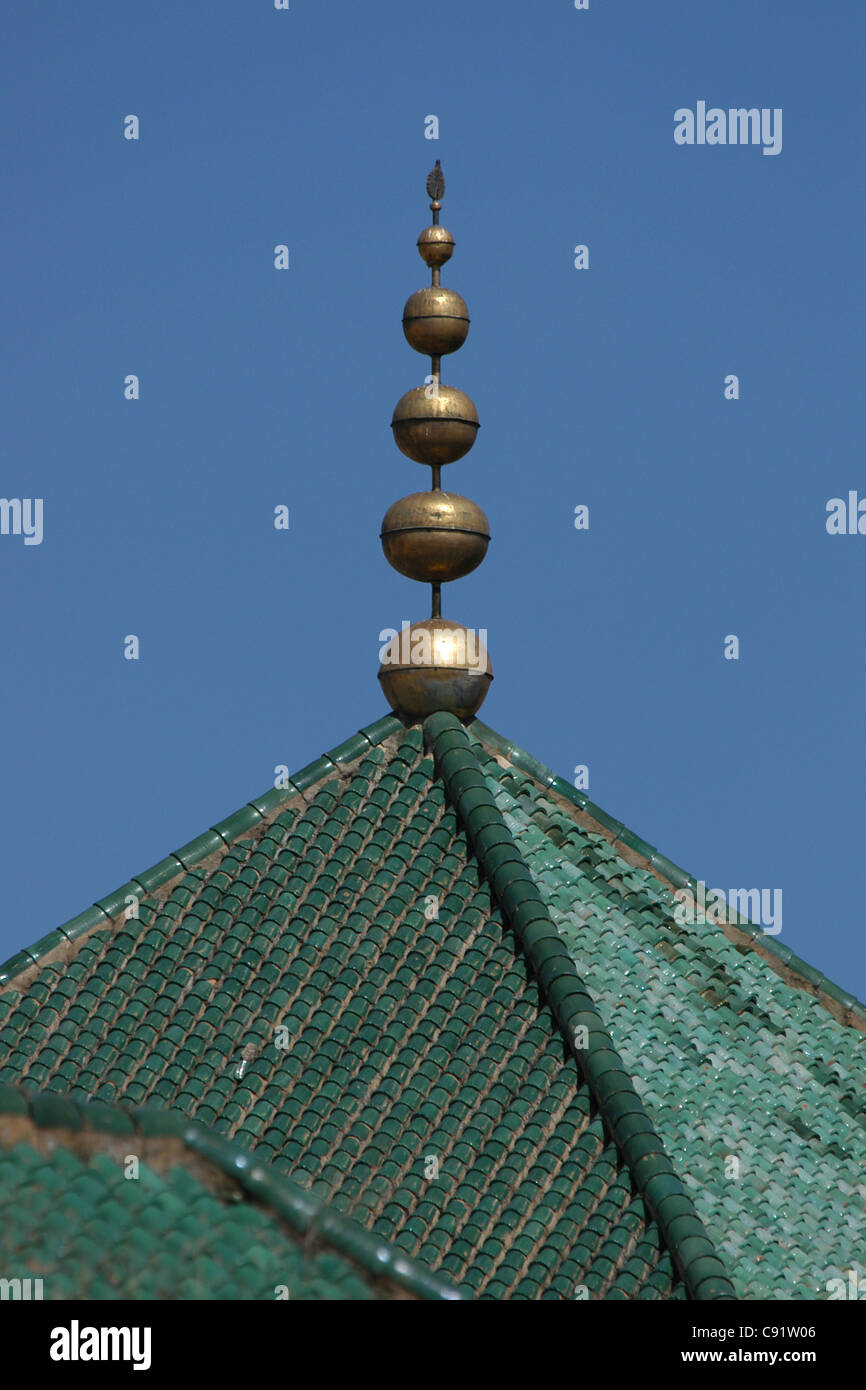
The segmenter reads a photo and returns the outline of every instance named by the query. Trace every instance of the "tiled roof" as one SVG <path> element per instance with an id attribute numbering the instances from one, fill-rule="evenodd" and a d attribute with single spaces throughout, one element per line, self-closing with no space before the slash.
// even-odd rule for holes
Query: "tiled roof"
<path id="1" fill-rule="evenodd" d="M 814 1297 L 825 1272 L 855 1266 L 862 1236 L 863 1062 L 856 1003 L 751 928 L 681 927 L 673 922 L 671 889 L 694 881 L 477 720 L 467 736 L 449 716 L 434 716 L 422 734 L 386 717 L 96 906 L 0 970 L 0 1078 L 107 1100 L 170 1106 L 255 1150 L 255 1158 L 354 1218 L 426 1267 L 488 1297 Z M 139 919 L 123 920 L 129 894 L 138 900 Z M 740 1177 L 727 1178 L 729 1155 L 740 1159 Z"/>
<path id="2" fill-rule="evenodd" d="M 496 793 L 496 798 L 568 949 L 573 956 L 675 1166 L 742 1298 L 826 1298 L 828 1280 L 866 1271 L 866 1014 L 863 1005 L 748 923 L 724 929 L 697 911 L 695 925 L 675 921 L 671 885 L 694 888 L 696 881 L 670 864 L 553 774 L 476 722 L 476 750 Z"/>
<path id="3" fill-rule="evenodd" d="M 422 1297 L 459 1298 L 459 1294 L 290 1182 L 264 1170 L 251 1155 L 179 1114 L 147 1109 L 132 1111 L 96 1102 L 82 1104 L 65 1097 L 0 1086 L 0 1266 L 8 1280 L 41 1280 L 44 1299 L 231 1299 L 360 1300 Z"/>

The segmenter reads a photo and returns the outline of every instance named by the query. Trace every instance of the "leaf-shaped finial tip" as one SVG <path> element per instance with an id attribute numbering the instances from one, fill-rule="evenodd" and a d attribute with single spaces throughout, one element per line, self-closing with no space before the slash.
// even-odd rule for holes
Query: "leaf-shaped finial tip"
<path id="1" fill-rule="evenodd" d="M 439 159 L 437 159 L 434 167 L 428 176 L 426 183 L 426 190 L 429 197 L 434 201 L 441 201 L 445 190 L 445 182 Z"/>

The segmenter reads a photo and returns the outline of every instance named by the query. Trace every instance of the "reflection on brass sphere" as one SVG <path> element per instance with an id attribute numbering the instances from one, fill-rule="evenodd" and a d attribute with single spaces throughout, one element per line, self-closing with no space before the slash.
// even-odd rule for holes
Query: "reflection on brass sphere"
<path id="1" fill-rule="evenodd" d="M 409 344 L 416 350 L 431 356 L 448 354 L 458 349 L 466 339 L 469 326 L 468 309 L 462 297 L 453 290 L 438 285 L 419 290 L 410 297 L 405 306 L 403 316 L 403 330 Z"/>
<path id="2" fill-rule="evenodd" d="M 465 455 L 474 443 L 479 426 L 476 408 L 470 397 L 457 388 L 440 384 L 434 392 L 434 385 L 413 388 L 402 397 L 395 408 L 392 419 L 395 442 L 403 453 L 420 464 L 441 465 L 453 462 Z"/>
<path id="3" fill-rule="evenodd" d="M 392 504 L 382 522 L 381 539 L 386 559 L 401 574 L 424 583 L 444 583 L 463 577 L 476 568 L 484 558 L 489 541 L 489 523 L 481 508 L 469 499 L 439 490 L 415 493 Z"/>
<path id="4" fill-rule="evenodd" d="M 440 225 L 434 225 L 426 228 L 419 236 L 417 244 L 419 253 L 428 266 L 432 268 L 438 268 L 449 260 L 453 252 L 455 244 L 450 232 L 444 227 Z"/>
<path id="5" fill-rule="evenodd" d="M 443 618 L 432 618 L 402 630 L 391 642 L 385 652 L 379 672 L 379 679 L 389 704 L 398 714 L 412 722 L 422 720 L 432 713 L 443 710 L 453 713 L 462 720 L 470 719 L 481 706 L 493 677 L 489 655 L 481 639 L 471 630 Z"/>

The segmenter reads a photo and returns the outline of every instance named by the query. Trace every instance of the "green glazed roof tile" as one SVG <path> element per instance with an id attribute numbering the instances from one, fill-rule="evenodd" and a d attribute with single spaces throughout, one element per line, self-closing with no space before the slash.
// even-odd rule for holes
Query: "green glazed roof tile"
<path id="1" fill-rule="evenodd" d="M 740 937 L 700 920 L 684 928 L 673 922 L 674 899 L 666 883 L 695 890 L 696 881 L 561 782 L 548 789 L 612 831 L 613 842 L 577 821 L 564 839 L 529 764 L 511 756 L 512 747 L 475 720 L 469 734 L 512 763 L 510 772 L 492 757 L 484 764 L 496 801 L 525 852 L 551 916 L 602 1013 L 607 1012 L 614 1043 L 640 1094 L 650 1097 L 653 1126 L 688 1179 L 688 1191 L 741 1297 L 809 1297 L 826 1288 L 826 1280 L 811 1278 L 815 1247 L 849 1260 L 866 1233 L 863 1206 L 851 1225 L 839 1218 L 839 1178 L 847 1171 L 851 1183 L 866 1158 L 860 1127 L 850 1156 L 845 1150 L 845 1122 L 838 1095 L 822 1095 L 815 1058 L 834 1058 L 862 1096 L 864 1008 L 759 930 L 739 922 Z M 768 1154 L 780 1188 L 773 1194 L 765 1177 L 759 1186 L 735 1185 L 725 1175 L 726 1154 L 759 1171 Z M 796 1112 L 810 1112 L 837 1135 L 832 1179 L 822 1167 L 816 1124 L 803 1125 Z M 781 1202 L 800 1214 L 800 1230 L 786 1239 L 784 1255 L 776 1243 Z M 756 1045 L 756 1018 L 769 1025 L 777 1065 L 769 1070 Z M 696 1040 L 716 1057 L 709 1086 Z M 540 846 L 553 834 L 560 861 L 558 871 Z M 672 1179 L 653 1175 L 648 1186 L 659 1199 Z M 616 884 L 639 890 L 618 913 L 612 905 L 623 900 Z M 582 898 L 591 898 L 597 910 L 589 917 L 575 910 Z M 789 972 L 785 979 L 755 952 L 755 946 Z M 725 1134 L 712 1154 L 701 1135 Z M 589 894 L 574 873 L 594 876 Z M 631 852 L 645 859 L 645 868 L 622 857 Z M 768 1085 L 778 1098 L 775 1107 L 767 1105 Z M 646 1285 L 658 1296 L 655 1272 Z M 663 1084 L 649 1084 L 654 1073 L 665 1076 Z M 638 1165 L 648 1170 L 655 1160 L 647 1158 Z M 672 979 L 671 960 L 681 973 Z"/>
<path id="2" fill-rule="evenodd" d="M 295 1181 L 297 1193 L 367 1222 L 366 1238 L 431 1263 L 481 1297 L 567 1297 L 583 1282 L 595 1297 L 712 1297 L 741 1296 L 803 1297 L 830 1267 L 848 1267 L 863 1229 L 863 1073 L 858 1032 L 780 978 L 754 947 L 796 975 L 797 959 L 743 928 L 738 942 L 704 921 L 683 930 L 674 921 L 672 888 L 696 882 L 534 760 L 475 720 L 467 732 L 446 717 L 428 737 L 387 715 L 125 886 L 141 893 L 140 918 L 112 936 L 105 917 L 122 911 L 122 889 L 18 958 L 0 986 L 0 1078 L 164 1108 L 182 1126 L 197 1115 L 212 1123 L 201 1151 L 213 1162 L 228 1131 L 254 1150 L 260 1183 Z M 801 971 L 803 985 L 852 1016 L 858 1005 L 814 972 Z M 223 1278 L 219 1255 L 209 1248 L 177 1297 L 196 1297 L 191 1281 Z M 152 1249 L 152 1226 L 141 1211 L 127 1231 L 130 1250 Z M 266 1261 L 267 1237 L 255 1230 L 246 1243 L 245 1270 Z M 39 953 L 69 940 L 83 944 L 72 961 L 44 963 Z M 723 1176 L 731 1152 L 743 1162 L 739 1185 Z M 110 1271 L 94 1271 L 92 1288 L 112 1287 Z M 329 1287 L 324 1265 L 308 1288 Z"/>
<path id="3" fill-rule="evenodd" d="M 455 1286 L 374 1237 L 289 1180 L 263 1171 L 247 1152 L 177 1115 L 158 1120 L 153 1111 L 132 1113 L 94 1102 L 82 1106 L 61 1097 L 0 1090 L 0 1194 L 6 1215 L 0 1229 L 0 1255 L 5 1266 L 41 1280 L 39 1297 L 89 1299 L 296 1299 L 362 1300 L 411 1296 L 444 1299 L 461 1297 Z M 138 1181 L 130 1182 L 116 1153 L 119 1135 L 124 1149 L 133 1148 L 139 1164 Z M 70 1129 L 81 1133 L 74 1152 L 65 1142 Z M 315 1229 L 315 1247 L 311 1249 L 306 1234 Z M 14 1113 L 16 1128 L 4 1127 Z"/>

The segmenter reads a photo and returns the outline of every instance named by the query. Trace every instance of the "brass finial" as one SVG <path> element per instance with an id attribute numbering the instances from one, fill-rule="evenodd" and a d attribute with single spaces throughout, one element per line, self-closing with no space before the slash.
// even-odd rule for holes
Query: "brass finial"
<path id="1" fill-rule="evenodd" d="M 426 186 L 426 191 L 431 200 L 431 209 L 434 213 L 434 222 L 438 222 L 438 213 L 441 209 L 441 200 L 444 195 L 445 187 L 444 173 L 441 168 L 440 160 L 436 159 L 434 168 L 427 177 Z"/>
<path id="2" fill-rule="evenodd" d="M 489 540 L 489 525 L 483 511 L 472 501 L 441 489 L 441 467 L 460 459 L 473 447 L 479 426 L 475 404 L 462 390 L 441 383 L 441 358 L 461 348 L 469 329 L 468 309 L 461 295 L 440 285 L 440 269 L 451 257 L 455 243 L 449 231 L 438 223 L 446 184 L 439 159 L 425 181 L 434 222 L 418 236 L 419 253 L 431 270 L 431 285 L 411 295 L 403 311 L 403 331 L 414 350 L 431 356 L 431 370 L 423 386 L 412 388 L 399 401 L 391 418 L 395 443 L 406 456 L 432 468 L 432 491 L 412 494 L 391 505 L 382 523 L 381 540 L 386 558 L 402 575 L 432 584 L 432 618 L 404 629 L 386 650 L 378 676 L 391 706 L 411 722 L 439 710 L 449 710 L 464 719 L 472 718 L 482 703 L 493 676 L 485 645 L 459 624 L 450 624 L 441 617 L 441 585 L 466 575 L 482 563 Z"/>

